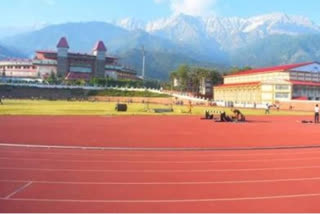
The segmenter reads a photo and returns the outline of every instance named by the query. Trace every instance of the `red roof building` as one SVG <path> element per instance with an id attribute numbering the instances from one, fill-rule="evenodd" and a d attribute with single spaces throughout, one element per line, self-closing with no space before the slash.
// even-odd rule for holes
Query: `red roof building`
<path id="1" fill-rule="evenodd" d="M 107 50 L 103 42 L 104 41 L 98 41 L 94 47 L 93 51 L 101 51 L 106 52 Z"/>
<path id="2" fill-rule="evenodd" d="M 57 45 L 57 48 L 65 48 L 69 49 L 69 46 L 66 38 L 64 37 L 62 37 L 59 41 Z"/>
<path id="3" fill-rule="evenodd" d="M 224 84 L 214 87 L 214 99 L 220 101 L 237 104 L 269 103 L 269 104 L 277 102 L 292 100 L 294 98 L 305 97 L 309 100 L 320 100 L 320 64 L 317 62 L 303 62 L 305 63 L 300 63 L 253 69 L 242 71 L 237 73 L 224 76 Z"/>
<path id="4" fill-rule="evenodd" d="M 30 77 L 31 78 L 42 78 L 44 79 L 54 73 L 68 80 L 83 79 L 88 80 L 93 77 L 103 78 L 107 77 L 117 79 L 138 79 L 135 71 L 131 69 L 126 69 L 123 65 L 119 64 L 117 57 L 106 56 L 107 49 L 103 42 L 104 41 L 98 41 L 93 48 L 93 53 L 81 53 L 69 52 L 69 45 L 66 37 L 61 37 L 56 46 L 58 50 L 42 50 L 36 51 L 34 59 L 23 60 L 19 59 L 13 59 L 0 62 L 0 76 L 20 78 Z"/>

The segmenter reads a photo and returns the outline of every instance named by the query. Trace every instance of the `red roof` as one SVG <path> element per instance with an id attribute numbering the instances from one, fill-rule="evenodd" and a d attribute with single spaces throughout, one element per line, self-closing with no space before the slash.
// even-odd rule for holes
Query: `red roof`
<path id="1" fill-rule="evenodd" d="M 293 97 L 293 100 L 308 100 L 308 97 L 302 96 L 298 97 Z"/>
<path id="2" fill-rule="evenodd" d="M 72 72 L 69 72 L 65 78 L 68 80 L 76 80 L 80 79 L 89 80 L 90 78 L 90 74 L 88 73 Z"/>
<path id="3" fill-rule="evenodd" d="M 65 37 L 62 37 L 59 41 L 57 45 L 57 48 L 69 48 L 68 42 L 67 41 Z"/>
<path id="4" fill-rule="evenodd" d="M 298 85 L 309 86 L 320 86 L 320 82 L 303 81 L 296 81 L 290 80 L 292 81 L 288 81 L 294 85 Z"/>
<path id="5" fill-rule="evenodd" d="M 107 50 L 103 42 L 104 41 L 98 41 L 95 46 L 93 50 L 96 51 L 96 50 L 99 51 L 107 51 Z"/>
<path id="6" fill-rule="evenodd" d="M 242 71 L 234 74 L 226 75 L 227 77 L 232 76 L 244 75 L 256 73 L 268 72 L 283 71 L 284 71 L 295 68 L 296 67 L 304 66 L 305 65 L 311 64 L 314 62 L 306 62 L 304 63 L 300 63 L 287 65 L 283 65 L 271 67 L 260 68 L 249 70 Z"/>
<path id="7" fill-rule="evenodd" d="M 216 86 L 214 87 L 227 87 L 242 86 L 251 86 L 258 85 L 262 82 L 249 82 L 245 83 L 238 83 L 224 84 Z"/>

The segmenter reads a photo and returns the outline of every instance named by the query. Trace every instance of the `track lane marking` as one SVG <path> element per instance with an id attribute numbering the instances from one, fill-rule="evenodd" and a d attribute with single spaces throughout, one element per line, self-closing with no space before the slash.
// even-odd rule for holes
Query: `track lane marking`
<path id="1" fill-rule="evenodd" d="M 129 161 L 117 160 L 81 160 L 63 159 L 59 159 L 37 158 L 25 158 L 5 157 L 0 157 L 0 160 L 14 160 L 29 161 L 27 160 L 34 161 L 45 161 L 58 162 L 89 163 L 130 163 L 134 164 L 145 163 L 157 164 L 157 163 L 161 164 L 161 163 L 165 164 L 172 163 L 182 164 L 201 163 L 234 163 L 261 162 L 290 161 L 294 161 L 315 160 L 320 160 L 320 157 L 296 158 L 271 159 L 258 159 L 236 160 L 215 160 L 193 161 L 137 161 L 133 160 Z"/>
<path id="2" fill-rule="evenodd" d="M 33 179 L 32 184 L 61 184 L 80 185 L 195 185 L 200 184 L 198 185 L 207 184 L 235 184 L 240 183 L 238 184 L 247 183 L 270 183 L 281 182 L 302 181 L 315 181 L 320 180 L 320 177 L 307 177 L 305 178 L 294 178 L 276 179 L 272 179 L 250 180 L 237 180 L 223 181 L 193 182 L 81 182 L 59 181 L 40 181 L 34 180 Z M 28 182 L 30 181 L 22 180 L 0 180 L 0 182 L 14 183 L 15 182 Z"/>
<path id="3" fill-rule="evenodd" d="M 306 149 L 315 148 L 319 149 L 320 145 L 308 145 L 286 146 L 280 146 L 260 147 L 241 147 L 219 148 L 191 148 L 193 147 L 187 148 L 173 148 L 167 147 L 169 148 L 162 147 L 164 148 L 154 147 L 156 148 L 148 147 L 104 147 L 98 146 L 94 147 L 86 146 L 69 146 L 47 145 L 42 145 L 22 144 L 21 144 L 0 143 L 0 146 L 7 147 L 15 147 L 36 148 L 59 149 L 66 149 L 89 150 L 98 150 L 121 151 L 247 151 L 270 150 L 275 150 L 298 149 Z"/>
<path id="4" fill-rule="evenodd" d="M 303 194 L 285 195 L 263 196 L 252 197 L 224 198 L 192 199 L 187 199 L 165 200 L 88 200 L 66 199 L 48 199 L 26 198 L 1 198 L 0 196 L 0 200 L 21 201 L 45 202 L 65 202 L 86 203 L 180 203 L 201 202 L 209 202 L 230 201 L 235 201 L 256 200 L 267 200 L 276 199 L 295 198 L 316 197 L 320 197 L 320 193 L 312 193 L 308 194 Z"/>
<path id="5" fill-rule="evenodd" d="M 216 151 L 218 152 L 213 151 L 212 154 L 203 154 L 204 153 L 208 153 L 205 151 L 201 151 L 202 154 L 184 154 L 187 157 L 213 157 L 211 156 L 218 157 L 235 157 L 240 156 L 238 157 L 247 156 L 264 156 L 285 155 L 291 155 L 316 154 L 320 153 L 320 150 L 313 150 L 311 151 L 303 151 L 274 153 L 256 153 L 258 152 L 253 153 L 231 154 L 223 154 L 219 153 L 222 151 Z M 46 151 L 50 151 L 47 148 L 44 153 L 43 151 L 18 150 L 14 150 L 16 151 L 9 150 L 5 151 L 4 150 L 0 151 L 0 153 L 22 153 L 31 154 L 38 153 L 52 155 L 64 155 L 75 156 L 90 157 L 94 156 L 99 157 L 104 157 L 107 155 L 105 154 L 90 154 L 86 153 L 78 154 L 67 152 L 63 152 L 59 151 L 59 153 L 55 152 L 46 152 Z M 121 157 L 147 157 L 147 155 L 150 155 L 152 157 L 179 157 L 180 158 L 185 156 L 180 156 L 181 154 L 178 156 L 175 154 L 152 154 L 147 153 L 147 154 L 107 154 L 108 156 Z M 107 151 L 100 151 L 103 152 L 109 152 Z"/>
<path id="6" fill-rule="evenodd" d="M 136 172 L 141 173 L 154 173 L 183 172 L 228 172 L 249 171 L 259 171 L 280 170 L 285 170 L 306 169 L 320 169 L 320 165 L 314 165 L 316 166 L 312 166 L 290 167 L 277 167 L 255 168 L 251 168 L 229 169 L 215 169 L 193 170 L 147 170 L 143 169 L 139 170 L 105 170 L 83 169 L 63 169 L 37 168 L 30 168 L 8 167 L 0 167 L 0 170 L 15 170 L 36 171 L 58 171 L 79 172 L 120 172 L 127 173 L 125 172 L 132 173 Z"/>
<path id="7" fill-rule="evenodd" d="M 32 184 L 32 181 L 30 181 L 25 184 L 21 186 L 11 193 L 5 197 L 3 198 L 8 199 L 13 198 L 11 197 L 15 195 L 19 192 L 20 192 L 28 187 Z"/>

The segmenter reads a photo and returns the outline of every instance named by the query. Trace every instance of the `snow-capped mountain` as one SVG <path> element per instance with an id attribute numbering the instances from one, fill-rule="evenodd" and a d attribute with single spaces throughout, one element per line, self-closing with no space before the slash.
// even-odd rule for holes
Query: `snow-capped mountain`
<path id="1" fill-rule="evenodd" d="M 271 35 L 299 35 L 320 33 L 320 26 L 314 23 L 308 18 L 301 16 L 294 16 L 281 13 L 272 13 L 270 14 L 262 15 L 248 18 L 232 17 L 197 17 L 181 14 L 149 22 L 145 24 L 143 22 L 132 19 L 123 19 L 118 22 L 118 26 L 131 30 L 142 29 L 151 34 L 180 43 L 201 43 L 200 40 L 204 42 L 209 42 L 214 45 L 215 41 L 225 50 L 229 50 L 245 46 L 253 41 L 264 38 Z"/>
<path id="2" fill-rule="evenodd" d="M 320 27 L 309 19 L 305 17 L 287 15 L 280 12 L 247 18 L 231 17 L 196 17 L 182 14 L 147 22 L 130 18 L 109 22 L 92 22 L 66 23 L 54 25 L 50 25 L 34 31 L 0 39 L 1 46 L 0 51 L 0 57 L 15 57 L 19 51 L 27 56 L 31 56 L 35 50 L 55 49 L 57 40 L 62 36 L 67 37 L 73 50 L 85 52 L 91 51 L 94 42 L 102 39 L 108 48 L 108 52 L 120 57 L 126 64 L 134 66 L 137 70 L 141 69 L 141 47 L 145 48 L 147 55 L 147 70 L 153 71 L 147 75 L 153 78 L 168 78 L 168 73 L 174 69 L 180 64 L 186 63 L 201 66 L 223 65 L 232 66 L 267 66 L 307 61 L 320 61 Z"/>

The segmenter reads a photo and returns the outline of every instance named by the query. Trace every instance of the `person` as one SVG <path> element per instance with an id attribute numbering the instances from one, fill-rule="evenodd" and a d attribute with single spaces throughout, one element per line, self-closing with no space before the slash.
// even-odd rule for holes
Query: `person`
<path id="1" fill-rule="evenodd" d="M 265 114 L 270 114 L 270 107 L 268 103 L 267 103 L 265 107 Z"/>
<path id="2" fill-rule="evenodd" d="M 317 103 L 314 109 L 315 114 L 314 115 L 314 123 L 319 123 L 319 107 Z"/>
<path id="3" fill-rule="evenodd" d="M 218 122 L 230 122 L 233 120 L 228 116 L 227 116 L 225 112 L 222 112 L 220 115 L 220 121 Z"/>
<path id="4" fill-rule="evenodd" d="M 277 102 L 276 107 L 277 111 L 281 110 L 280 109 L 280 104 L 278 103 Z"/>
<path id="5" fill-rule="evenodd" d="M 213 119 L 214 116 L 212 115 L 214 114 L 210 114 L 212 113 L 208 110 L 206 110 L 205 113 L 205 119 Z"/>
<path id="6" fill-rule="evenodd" d="M 192 103 L 189 99 L 188 112 L 188 113 L 192 114 L 192 110 L 193 106 L 192 107 Z"/>
<path id="7" fill-rule="evenodd" d="M 0 104 L 3 105 L 2 98 L 0 96 Z"/>
<path id="8" fill-rule="evenodd" d="M 237 121 L 241 121 L 241 122 L 245 121 L 245 116 L 239 111 L 241 110 L 235 109 L 231 111 L 234 113 L 233 120 L 237 122 Z"/>

